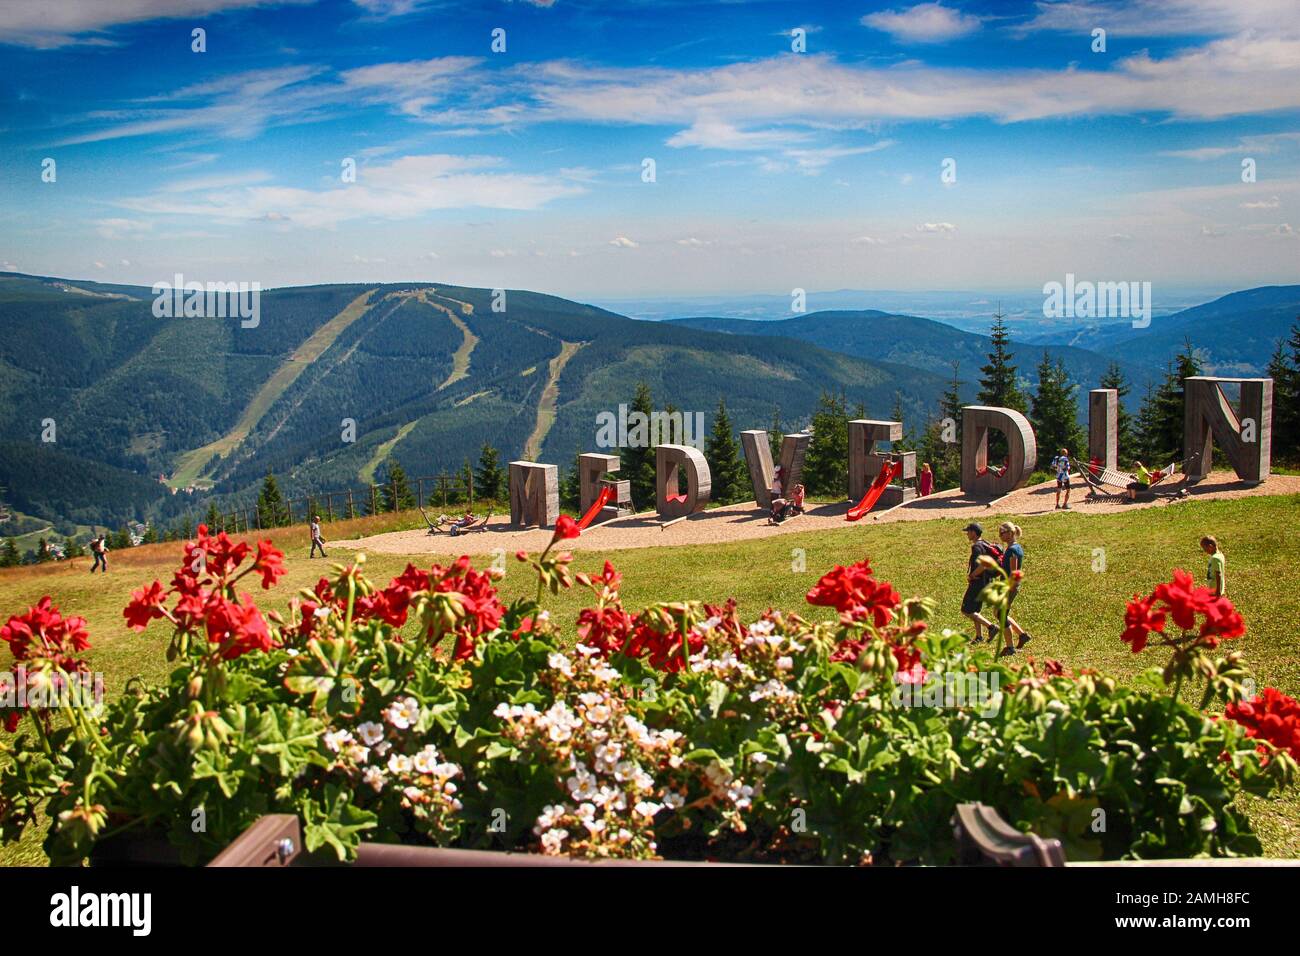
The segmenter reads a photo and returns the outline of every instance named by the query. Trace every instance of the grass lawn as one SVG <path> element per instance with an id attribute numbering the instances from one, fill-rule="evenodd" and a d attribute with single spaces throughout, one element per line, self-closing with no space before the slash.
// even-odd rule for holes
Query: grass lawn
<path id="1" fill-rule="evenodd" d="M 1206 561 L 1196 545 L 1201 534 L 1216 534 L 1228 558 L 1228 592 L 1246 618 L 1249 633 L 1235 642 L 1253 669 L 1258 682 L 1300 697 L 1300 538 L 1295 532 L 1300 496 L 1192 502 L 1093 517 L 1076 511 L 1018 519 L 1024 530 L 1026 580 L 1014 610 L 1017 618 L 1035 637 L 1026 651 L 1037 657 L 1054 657 L 1073 667 L 1092 666 L 1125 680 L 1165 661 L 1154 649 L 1135 657 L 1120 640 L 1125 599 L 1166 579 L 1177 566 L 1203 579 Z M 770 605 L 818 619 L 827 611 L 805 605 L 804 592 L 832 565 L 870 557 L 879 577 L 891 581 L 904 597 L 929 595 L 941 601 L 937 626 L 961 627 L 958 606 L 963 589 L 967 546 L 959 519 L 846 527 L 832 532 L 787 534 L 726 545 L 576 553 L 575 570 L 598 570 L 607 555 L 625 575 L 623 595 L 629 609 L 660 600 L 737 598 L 743 615 L 754 616 Z M 6 617 L 50 593 L 65 612 L 88 618 L 92 640 L 91 663 L 105 675 L 106 694 L 115 695 L 133 675 L 156 681 L 165 674 L 166 635 L 158 622 L 141 636 L 127 630 L 120 615 L 131 590 L 158 577 L 167 582 L 181 549 L 175 542 L 112 553 L 109 575 L 88 575 L 89 560 L 0 571 L 0 612 Z M 1269 856 L 1300 857 L 1300 795 L 1269 803 L 1251 798 L 1247 808 Z M 289 572 L 272 593 L 257 595 L 266 609 L 282 608 L 291 595 L 329 569 L 327 561 L 309 559 L 305 527 L 278 530 L 270 536 L 287 552 Z M 338 538 L 423 525 L 418 514 L 340 521 L 325 533 Z M 30 834 L 19 846 L 0 849 L 0 864 L 43 864 L 39 834 Z M 511 559 L 501 589 L 507 601 L 536 588 L 527 569 Z M 366 560 L 368 575 L 381 584 L 403 569 L 408 558 L 378 554 Z M 552 600 L 549 606 L 561 621 L 571 622 L 590 595 L 577 588 Z M 991 530 L 1002 517 L 990 514 L 983 524 Z M 1191 687 L 1185 696 L 1196 704 L 1200 688 Z M 342 561 L 350 554 L 338 548 L 330 553 Z"/>

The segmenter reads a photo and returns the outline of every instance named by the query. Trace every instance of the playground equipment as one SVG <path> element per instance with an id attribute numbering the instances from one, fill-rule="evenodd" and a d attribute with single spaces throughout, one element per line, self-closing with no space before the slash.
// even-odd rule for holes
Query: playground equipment
<path id="1" fill-rule="evenodd" d="M 886 462 L 873 482 L 856 506 L 850 509 L 845 516 L 847 521 L 857 521 L 871 510 L 892 481 L 902 475 L 903 469 L 903 460 Z"/>
<path id="2" fill-rule="evenodd" d="M 585 530 L 595 518 L 615 496 L 615 489 L 605 484 L 600 490 L 595 500 L 579 520 L 577 525 L 579 530 Z"/>
<path id="3" fill-rule="evenodd" d="M 1126 499 L 1129 487 L 1139 481 L 1136 475 L 1104 467 L 1098 462 L 1085 463 L 1074 460 L 1073 464 L 1089 489 L 1087 499 Z M 1187 493 L 1187 485 L 1199 480 L 1193 478 L 1186 466 L 1193 460 L 1189 457 L 1180 461 L 1174 461 L 1167 466 L 1152 473 L 1152 479 L 1145 488 L 1137 491 L 1137 500 L 1152 500 L 1158 497 L 1181 497 Z M 1173 493 L 1167 490 L 1172 476 L 1182 473 L 1185 485 Z M 1168 483 L 1159 491 L 1153 490 L 1163 483 Z"/>
<path id="4" fill-rule="evenodd" d="M 454 518 L 444 514 L 440 514 L 436 522 L 431 519 L 421 506 L 419 509 L 427 525 L 427 534 L 432 535 L 440 533 L 446 533 L 453 536 L 485 530 L 492 516 L 491 510 L 481 519 L 476 519 L 467 524 L 463 523 L 463 519 Z"/>

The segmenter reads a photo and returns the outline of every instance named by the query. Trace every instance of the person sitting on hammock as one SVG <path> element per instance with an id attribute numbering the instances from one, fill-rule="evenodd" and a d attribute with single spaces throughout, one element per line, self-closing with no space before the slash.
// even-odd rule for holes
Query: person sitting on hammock
<path id="1" fill-rule="evenodd" d="M 452 536 L 456 536 L 463 530 L 474 524 L 476 519 L 472 511 L 467 511 L 462 517 L 453 521 L 450 525 L 448 530 Z"/>
<path id="2" fill-rule="evenodd" d="M 1155 479 L 1151 472 L 1139 461 L 1134 461 L 1134 473 L 1136 480 L 1127 486 L 1128 497 L 1130 501 L 1136 501 L 1139 492 L 1148 490 L 1150 486 Z"/>

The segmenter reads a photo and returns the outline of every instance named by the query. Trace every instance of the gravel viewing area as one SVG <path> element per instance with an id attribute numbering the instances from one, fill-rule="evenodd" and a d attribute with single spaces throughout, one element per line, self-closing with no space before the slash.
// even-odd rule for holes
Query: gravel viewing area
<path id="1" fill-rule="evenodd" d="M 973 499 L 956 489 L 916 499 L 894 508 L 869 514 L 854 525 L 843 519 L 850 502 L 814 505 L 806 513 L 774 526 L 753 503 L 739 503 L 704 511 L 665 527 L 653 512 L 616 519 L 586 529 L 581 537 L 564 543 L 567 550 L 615 550 L 723 543 L 791 532 L 867 527 L 884 522 L 957 518 L 970 519 L 997 515 L 1030 516 L 1054 512 L 1055 481 L 1049 481 L 1020 489 L 992 503 Z M 551 539 L 551 529 L 512 529 L 507 514 L 493 516 L 486 531 L 453 537 L 446 534 L 430 535 L 421 530 L 392 532 L 355 539 L 333 541 L 332 546 L 389 554 L 487 554 L 501 549 L 541 551 Z M 1247 496 L 1300 494 L 1300 476 L 1272 475 L 1259 486 L 1242 481 L 1229 471 L 1218 471 L 1191 487 L 1186 498 L 1165 498 L 1144 502 L 1123 502 L 1112 499 L 1089 500 L 1077 481 L 1071 500 L 1071 514 L 1104 514 L 1144 508 L 1176 506 L 1180 501 L 1229 499 Z M 1176 491 L 1181 482 L 1170 485 Z"/>

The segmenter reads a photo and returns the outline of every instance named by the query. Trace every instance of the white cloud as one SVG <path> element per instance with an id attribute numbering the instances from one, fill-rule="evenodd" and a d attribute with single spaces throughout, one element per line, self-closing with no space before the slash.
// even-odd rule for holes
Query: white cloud
<path id="1" fill-rule="evenodd" d="M 691 146 L 714 149 L 743 150 L 761 150 L 788 146 L 791 142 L 806 139 L 808 135 L 782 130 L 756 131 L 744 131 L 729 123 L 710 119 L 702 119 L 694 122 L 690 128 L 676 133 L 667 140 L 667 145 L 678 148 Z"/>
<path id="2" fill-rule="evenodd" d="M 106 218 L 95 220 L 94 224 L 99 235 L 108 239 L 137 238 L 142 234 L 152 230 L 152 223 L 125 218 Z"/>
<path id="3" fill-rule="evenodd" d="M 1273 196 L 1266 200 L 1253 201 L 1240 203 L 1240 207 L 1244 209 L 1275 209 L 1279 207 L 1280 203 L 1277 196 Z"/>
<path id="4" fill-rule="evenodd" d="M 1278 147 L 1289 142 L 1300 142 L 1300 131 L 1286 133 L 1265 134 L 1241 137 L 1235 145 L 1225 146 L 1202 147 L 1182 150 L 1163 151 L 1161 155 L 1202 161 L 1222 158 L 1230 155 L 1267 154 L 1275 152 Z"/>
<path id="5" fill-rule="evenodd" d="M 638 243 L 624 236 L 619 236 L 609 241 L 609 244 L 621 248 L 634 249 L 639 247 Z"/>
<path id="6" fill-rule="evenodd" d="M 905 9 L 881 11 L 863 16 L 860 21 L 864 25 L 889 34 L 896 40 L 914 43 L 942 43 L 978 31 L 981 26 L 980 18 L 943 6 L 935 1 L 916 5 Z"/>
<path id="7" fill-rule="evenodd" d="M 198 19 L 229 11 L 262 7 L 309 4 L 316 0 L 56 0 L 5 0 L 0 6 L 0 43 L 48 49 L 75 44 L 101 45 L 113 42 L 106 32 L 116 27 L 153 20 L 184 18 Z"/>
<path id="8" fill-rule="evenodd" d="M 1093 28 L 1104 27 L 1109 35 L 1145 37 L 1181 36 L 1223 36 L 1257 29 L 1273 34 L 1300 26 L 1295 0 L 1058 0 L 1058 2 L 1038 2 L 1036 18 L 1015 29 L 1020 33 L 1047 31 L 1089 34 Z"/>
<path id="9" fill-rule="evenodd" d="M 956 231 L 957 227 L 953 223 L 943 222 L 932 223 L 928 222 L 917 226 L 916 229 L 918 232 L 934 234 L 950 234 Z"/>
<path id="10" fill-rule="evenodd" d="M 503 162 L 495 157 L 433 154 L 403 157 L 388 164 L 367 167 L 359 182 L 314 190 L 281 186 L 259 185 L 212 190 L 201 196 L 161 192 L 120 201 L 126 209 L 156 215 L 193 216 L 225 222 L 267 221 L 309 227 L 331 227 L 343 222 L 363 219 L 398 220 L 418 217 L 434 210 L 472 207 L 535 211 L 553 200 L 582 194 L 583 187 L 541 175 L 497 171 Z"/>

